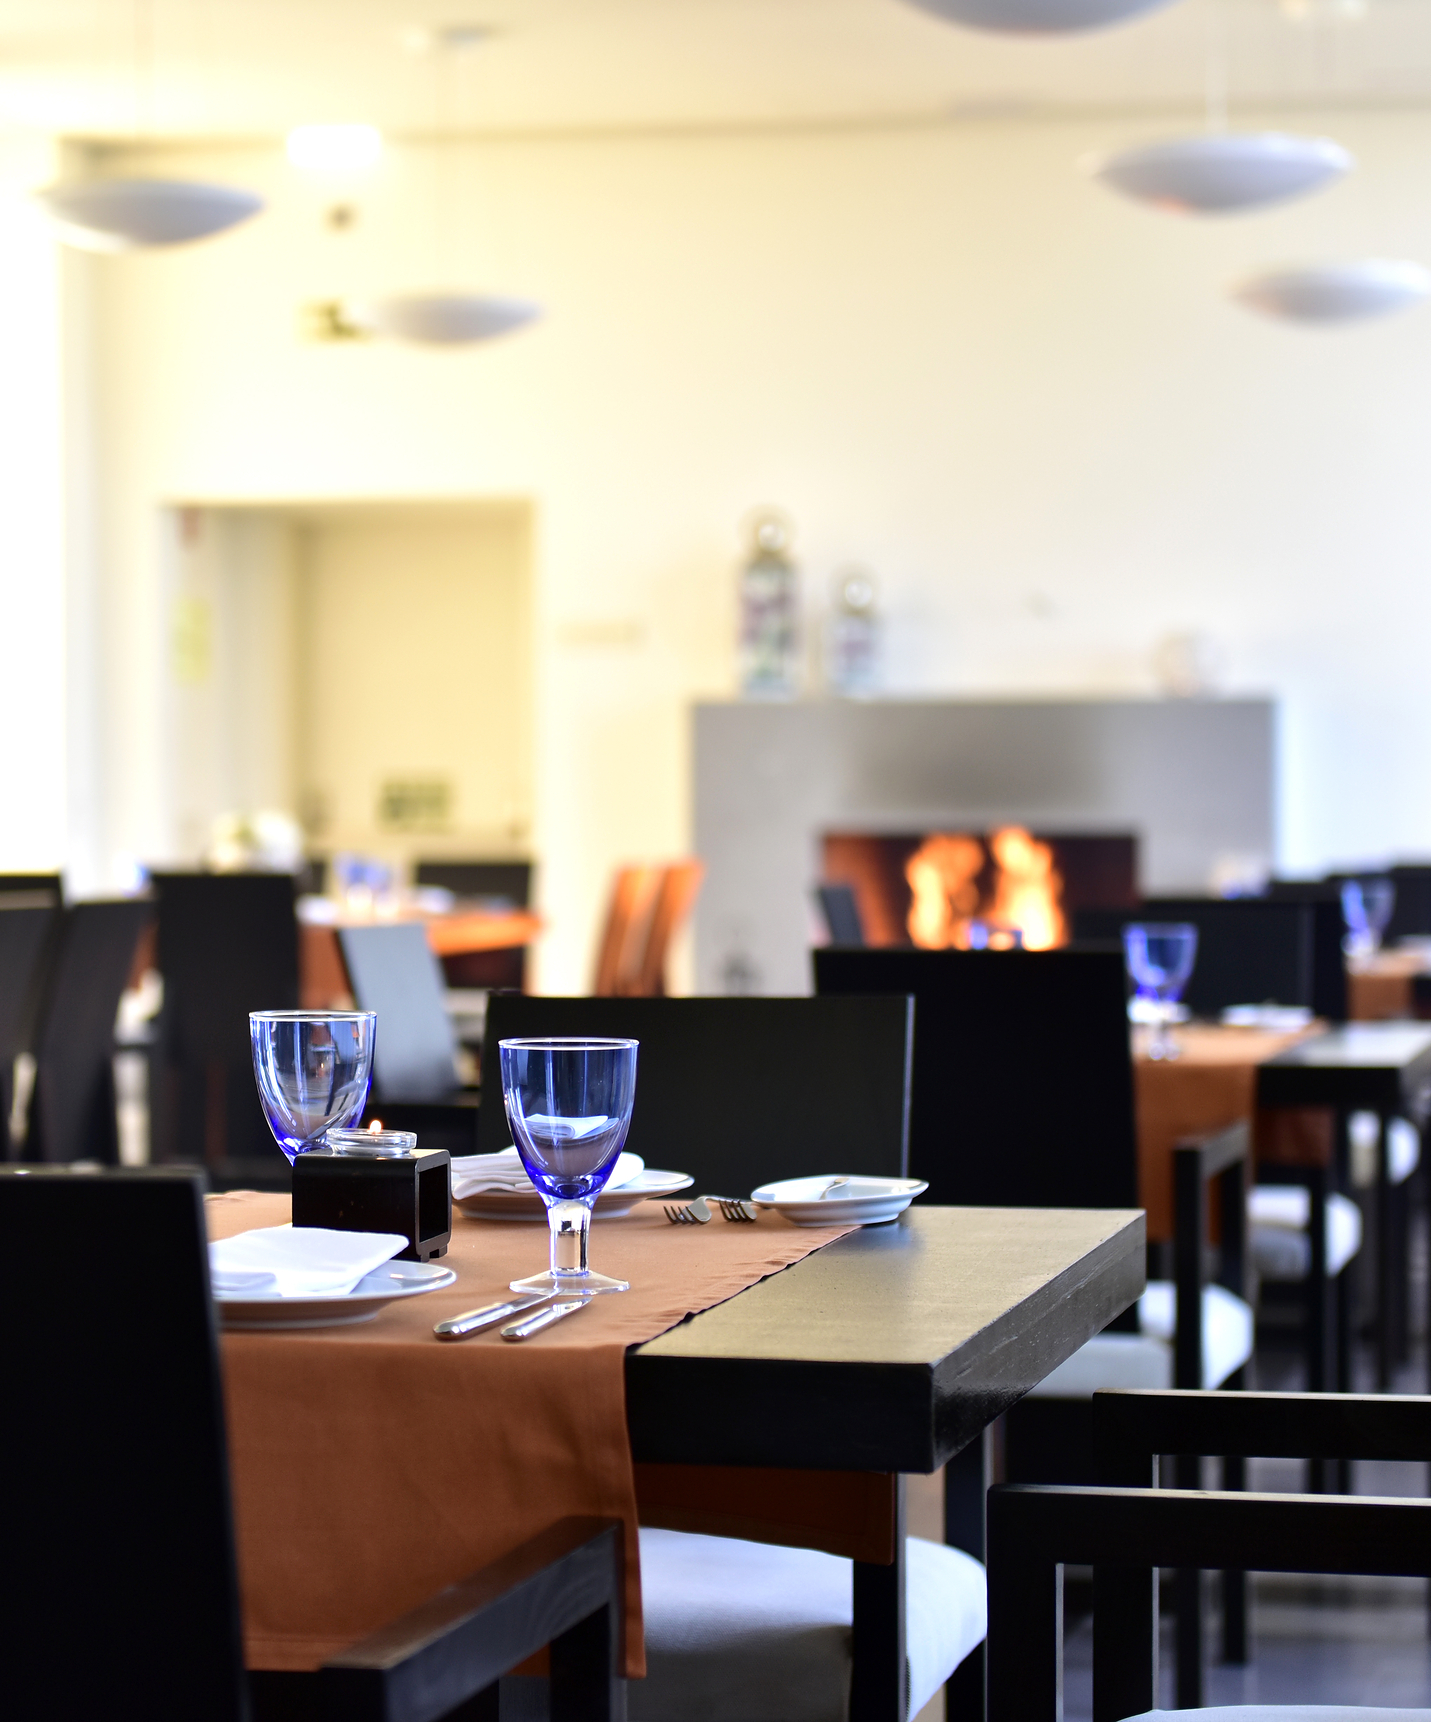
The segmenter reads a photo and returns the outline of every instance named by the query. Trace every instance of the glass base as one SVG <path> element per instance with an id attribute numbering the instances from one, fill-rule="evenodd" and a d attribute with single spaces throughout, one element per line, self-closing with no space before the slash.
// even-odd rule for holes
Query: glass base
<path id="1" fill-rule="evenodd" d="M 517 1292 L 543 1296 L 580 1297 L 609 1292 L 624 1292 L 630 1289 L 629 1282 L 608 1277 L 588 1270 L 555 1274 L 549 1271 L 510 1282 L 510 1289 Z"/>

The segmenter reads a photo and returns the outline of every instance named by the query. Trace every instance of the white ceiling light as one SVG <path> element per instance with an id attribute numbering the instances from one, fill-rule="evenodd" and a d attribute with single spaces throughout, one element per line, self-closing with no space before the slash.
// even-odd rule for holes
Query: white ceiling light
<path id="1" fill-rule="evenodd" d="M 1352 263 L 1293 268 L 1268 272 L 1245 280 L 1232 288 L 1232 296 L 1243 305 L 1274 317 L 1309 323 L 1338 323 L 1373 317 L 1404 309 L 1426 298 L 1431 291 L 1431 271 L 1410 261 L 1370 259 Z"/>
<path id="2" fill-rule="evenodd" d="M 1343 177 L 1355 164 L 1351 154 L 1331 139 L 1302 137 L 1278 133 L 1211 133 L 1157 142 L 1087 159 L 1087 170 L 1106 185 L 1132 198 L 1183 213 L 1227 213 L 1256 208 L 1301 196 Z"/>
<path id="3" fill-rule="evenodd" d="M 474 343 L 500 336 L 540 318 L 542 308 L 529 300 L 454 291 L 389 295 L 349 309 L 349 319 L 355 326 L 392 339 L 431 345 L 457 345 Z"/>
<path id="4" fill-rule="evenodd" d="M 1114 25 L 1165 5 L 1170 0 L 911 0 L 912 4 L 947 21 L 987 31 L 1017 34 L 1061 34 L 1092 30 Z"/>
<path id="5" fill-rule="evenodd" d="M 152 179 L 94 179 L 58 183 L 35 193 L 35 200 L 50 218 L 64 243 L 94 251 L 116 253 L 141 248 L 182 244 L 226 231 L 260 212 L 265 204 L 257 194 L 240 188 L 199 182 Z"/>
<path id="6" fill-rule="evenodd" d="M 361 170 L 374 165 L 381 156 L 383 143 L 381 132 L 375 126 L 364 124 L 305 124 L 292 129 L 286 137 L 286 151 L 289 161 L 299 169 L 322 172 L 348 172 Z"/>

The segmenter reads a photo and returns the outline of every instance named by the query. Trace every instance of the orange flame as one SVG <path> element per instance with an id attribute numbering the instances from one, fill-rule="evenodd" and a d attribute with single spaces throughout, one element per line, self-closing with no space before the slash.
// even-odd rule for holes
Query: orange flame
<path id="1" fill-rule="evenodd" d="M 1013 826 L 995 831 L 987 842 L 997 870 L 993 900 L 981 914 L 977 880 L 985 862 L 985 851 L 978 839 L 960 833 L 928 836 L 904 867 L 912 898 L 906 925 L 913 944 L 926 949 L 971 948 L 971 924 L 977 916 L 996 929 L 992 943 L 1009 942 L 1009 930 L 1017 929 L 1027 950 L 1051 949 L 1066 941 L 1066 924 L 1061 905 L 1063 881 L 1055 866 L 1051 845 L 1035 841 L 1027 830 Z"/>

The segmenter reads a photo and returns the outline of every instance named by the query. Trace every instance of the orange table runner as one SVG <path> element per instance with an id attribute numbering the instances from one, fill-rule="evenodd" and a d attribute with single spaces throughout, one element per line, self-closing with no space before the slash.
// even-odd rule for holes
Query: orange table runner
<path id="1" fill-rule="evenodd" d="M 521 1344 L 502 1342 L 496 1328 L 457 1343 L 436 1341 L 433 1323 L 502 1295 L 509 1281 L 546 1265 L 545 1227 L 455 1218 L 447 1264 L 459 1274 L 453 1287 L 387 1307 L 372 1321 L 351 1327 L 223 1335 L 222 1348 L 248 1664 L 262 1669 L 312 1669 L 328 1656 L 570 1513 L 619 1517 L 627 1523 L 627 1674 L 643 1673 L 635 1490 L 624 1403 L 624 1351 L 800 1259 L 851 1228 L 798 1228 L 771 1214 L 748 1226 L 717 1221 L 699 1229 L 672 1227 L 649 1202 L 627 1219 L 597 1221 L 592 1236 L 593 1267 L 631 1280 L 631 1292 L 597 1297 L 590 1308 Z M 207 1199 L 211 1237 L 287 1222 L 289 1198 L 241 1192 Z"/>
<path id="2" fill-rule="evenodd" d="M 1258 1065 L 1318 1029 L 1319 1025 L 1288 1033 L 1215 1025 L 1189 1024 L 1174 1030 L 1181 1052 L 1176 1060 L 1151 1061 L 1146 1055 L 1146 1032 L 1135 1035 L 1134 1078 L 1138 1144 L 1140 1201 L 1147 1211 L 1148 1239 L 1169 1240 L 1174 1232 L 1172 1150 L 1181 1139 L 1254 1118 Z M 1258 1150 L 1266 1158 L 1303 1159 L 1272 1138 L 1307 1126 L 1306 1109 L 1291 1109 L 1298 1117 L 1277 1118 L 1269 1113 L 1258 1121 Z M 1321 1109 L 1313 1109 L 1320 1124 Z"/>

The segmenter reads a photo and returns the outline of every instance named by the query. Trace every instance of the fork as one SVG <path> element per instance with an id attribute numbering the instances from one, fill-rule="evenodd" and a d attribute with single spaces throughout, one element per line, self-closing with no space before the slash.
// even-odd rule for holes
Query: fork
<path id="1" fill-rule="evenodd" d="M 697 1197 L 683 1205 L 665 1205 L 663 1210 L 670 1223 L 686 1225 L 705 1225 L 713 1217 L 709 1204 L 716 1203 L 725 1221 L 754 1222 L 757 1214 L 751 1205 L 738 1199 L 710 1195 Z"/>

